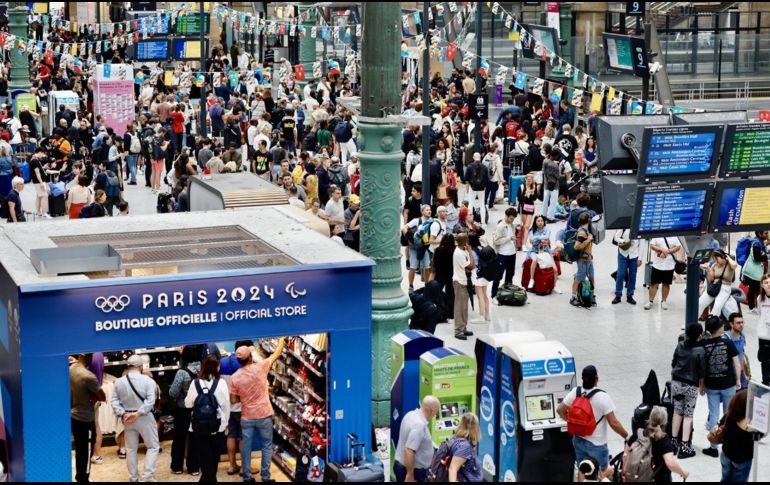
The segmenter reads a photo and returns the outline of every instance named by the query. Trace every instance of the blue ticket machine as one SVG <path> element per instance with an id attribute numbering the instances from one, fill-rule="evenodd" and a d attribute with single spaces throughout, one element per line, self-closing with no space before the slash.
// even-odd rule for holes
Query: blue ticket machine
<path id="1" fill-rule="evenodd" d="M 516 344 L 503 347 L 501 361 L 500 406 L 500 459 L 499 476 L 501 481 L 534 482 L 570 482 L 573 478 L 575 455 L 571 438 L 567 431 L 567 425 L 556 413 L 556 408 L 576 384 L 574 358 L 564 345 L 555 341 Z"/>
<path id="2" fill-rule="evenodd" d="M 476 343 L 475 352 L 477 364 L 477 394 L 479 398 L 479 418 L 481 430 L 481 440 L 478 447 L 484 473 L 484 480 L 490 482 L 497 482 L 499 478 L 499 451 L 500 435 L 499 431 L 501 364 L 503 346 L 543 341 L 547 340 L 542 333 L 535 331 L 523 331 L 479 336 Z"/>
<path id="3" fill-rule="evenodd" d="M 435 349 L 443 347 L 443 341 L 424 331 L 418 330 L 408 330 L 391 337 L 391 470 L 392 480 L 395 481 L 392 468 L 395 461 L 395 452 L 399 437 L 401 423 L 405 414 L 419 407 L 420 403 L 420 355 Z"/>

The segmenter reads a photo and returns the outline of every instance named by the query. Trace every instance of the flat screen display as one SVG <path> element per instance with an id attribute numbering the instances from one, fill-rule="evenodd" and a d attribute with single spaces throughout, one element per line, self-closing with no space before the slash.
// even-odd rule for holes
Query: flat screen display
<path id="1" fill-rule="evenodd" d="M 606 36 L 605 41 L 608 65 L 612 69 L 628 72 L 633 72 L 634 64 L 634 60 L 630 38 L 611 36 Z"/>
<path id="2" fill-rule="evenodd" d="M 136 61 L 163 61 L 170 58 L 169 51 L 169 43 L 167 39 L 151 39 L 147 40 L 141 40 L 136 45 Z"/>
<path id="3" fill-rule="evenodd" d="M 728 127 L 725 141 L 720 174 L 724 178 L 770 175 L 770 123 L 753 123 L 747 124 L 732 125 Z"/>
<path id="4" fill-rule="evenodd" d="M 711 178 L 715 176 L 719 158 L 719 150 L 723 128 L 722 124 L 712 126 L 686 126 L 651 128 L 645 129 L 640 163 L 639 178 L 641 182 L 660 181 L 685 181 Z"/>
<path id="5" fill-rule="evenodd" d="M 142 32 L 145 25 L 148 32 L 157 35 L 166 35 L 170 34 L 170 23 L 171 18 L 170 15 L 161 15 L 160 18 L 157 14 L 151 13 L 146 14 L 135 14 L 134 16 L 139 22 L 139 31 Z"/>
<path id="6" fill-rule="evenodd" d="M 527 417 L 527 421 L 540 421 L 551 420 L 555 418 L 555 412 L 552 394 L 545 394 L 547 395 L 529 396 L 525 397 Z"/>
<path id="7" fill-rule="evenodd" d="M 180 35 L 199 35 L 201 31 L 201 15 L 197 13 L 177 17 L 175 28 L 175 32 Z M 204 33 L 209 33 L 209 14 L 203 14 L 204 24 Z"/>
<path id="8" fill-rule="evenodd" d="M 690 183 L 686 184 L 672 184 L 648 186 L 642 185 L 638 187 L 637 192 L 635 212 L 631 230 L 631 238 L 646 238 L 672 236 L 702 235 L 706 233 L 709 220 L 710 210 L 714 189 L 712 183 Z"/>
<path id="9" fill-rule="evenodd" d="M 557 31 L 554 28 L 540 25 L 528 24 L 523 24 L 522 26 L 527 32 L 531 34 L 535 41 L 539 42 L 547 48 L 548 53 L 555 52 L 557 56 L 560 55 L 560 45 Z M 534 51 L 535 43 L 534 40 L 528 48 L 523 48 L 522 51 L 524 57 L 532 59 L 536 58 Z"/>
<path id="10" fill-rule="evenodd" d="M 174 59 L 187 60 L 196 60 L 200 58 L 201 54 L 201 44 L 200 40 L 175 39 L 173 42 L 173 51 Z M 208 42 L 205 45 L 206 50 L 208 50 Z"/>
<path id="11" fill-rule="evenodd" d="M 765 230 L 770 226 L 770 180 L 764 180 L 719 182 L 716 189 L 716 195 L 710 232 L 716 233 L 745 232 Z"/>

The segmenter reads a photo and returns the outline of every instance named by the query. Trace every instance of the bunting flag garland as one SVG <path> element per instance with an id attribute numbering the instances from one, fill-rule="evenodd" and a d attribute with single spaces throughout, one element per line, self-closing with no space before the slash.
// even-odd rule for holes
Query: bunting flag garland
<path id="1" fill-rule="evenodd" d="M 487 77 L 489 73 L 489 63 L 486 59 L 482 58 L 480 61 L 479 74 L 484 77 Z"/>
<path id="2" fill-rule="evenodd" d="M 564 88 L 563 86 L 558 86 L 551 91 L 550 95 L 550 99 L 553 103 L 557 104 L 561 102 L 562 97 Z"/>
<path id="3" fill-rule="evenodd" d="M 466 69 L 470 69 L 472 65 L 474 56 L 470 51 L 465 51 L 463 55 L 463 57 L 462 66 Z"/>
<path id="4" fill-rule="evenodd" d="M 500 66 L 497 71 L 495 82 L 496 85 L 503 85 L 505 82 L 507 75 L 508 71 L 508 67 Z"/>
<path id="5" fill-rule="evenodd" d="M 582 106 L 583 102 L 583 98 L 584 92 L 582 89 L 575 89 L 572 96 L 571 101 L 571 105 L 575 107 L 578 107 Z"/>
<path id="6" fill-rule="evenodd" d="M 608 108 L 607 110 L 609 115 L 621 115 L 622 100 L 621 96 L 616 98 L 614 97 L 609 97 Z"/>
<path id="7" fill-rule="evenodd" d="M 322 75 L 322 71 L 321 64 L 320 62 L 314 62 L 313 65 L 313 77 L 316 79 L 320 79 Z"/>
<path id="8" fill-rule="evenodd" d="M 514 85 L 517 89 L 523 90 L 526 88 L 526 84 L 527 76 L 525 72 L 519 71 L 516 76 L 515 80 Z"/>
<path id="9" fill-rule="evenodd" d="M 545 80 L 540 78 L 536 78 L 533 83 L 532 87 L 531 92 L 536 95 L 542 95 L 544 91 L 545 84 Z"/>

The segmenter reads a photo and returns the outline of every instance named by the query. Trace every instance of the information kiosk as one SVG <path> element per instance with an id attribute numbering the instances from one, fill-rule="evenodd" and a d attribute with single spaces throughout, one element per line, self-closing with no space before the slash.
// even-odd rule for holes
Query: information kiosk
<path id="1" fill-rule="evenodd" d="M 546 341 L 545 335 L 536 331 L 524 331 L 498 334 L 482 335 L 477 338 L 475 352 L 477 364 L 477 384 L 476 391 L 479 398 L 479 419 L 481 431 L 481 440 L 478 446 L 479 453 L 482 463 L 485 481 L 498 482 L 500 432 L 499 434 L 500 406 L 501 359 L 503 346 L 535 342 Z"/>
<path id="2" fill-rule="evenodd" d="M 566 424 L 556 413 L 556 408 L 576 384 L 574 358 L 564 345 L 555 341 L 524 343 L 504 347 L 502 351 L 501 372 L 500 465 L 499 475 L 502 482 L 570 482 L 573 476 L 575 456 L 571 437 L 567 432 Z"/>
<path id="3" fill-rule="evenodd" d="M 420 357 L 426 352 L 443 347 L 443 341 L 424 331 L 418 330 L 408 330 L 391 337 L 391 344 L 391 474 L 395 458 L 395 452 L 400 434 L 401 423 L 405 414 L 420 407 Z"/>
<path id="4" fill-rule="evenodd" d="M 86 353 L 133 349 L 166 348 L 208 343 L 325 333 L 328 339 L 323 360 L 309 346 L 319 346 L 318 341 L 293 337 L 271 373 L 291 383 L 284 396 L 270 389 L 276 415 L 276 443 L 295 458 L 309 448 L 291 451 L 292 442 L 305 439 L 291 421 L 298 418 L 292 406 L 321 407 L 330 418 L 322 425 L 329 440 L 323 444 L 330 463 L 348 462 L 349 434 L 354 434 L 371 449 L 371 261 L 298 224 L 274 208 L 264 207 L 254 210 L 183 213 L 102 220 L 5 225 L 0 232 L 0 317 L 0 389 L 3 431 L 8 443 L 10 481 L 71 482 L 73 467 L 68 356 Z M 313 389 L 303 384 L 317 373 L 324 376 Z M 341 302 L 338 289 L 345 287 L 344 318 L 339 318 Z M 172 358 L 151 366 L 178 369 Z M 129 476 L 121 474 L 111 481 L 125 481 Z"/>
<path id="5" fill-rule="evenodd" d="M 457 350 L 449 348 L 438 348 L 420 355 L 420 400 L 429 395 L 437 397 L 441 404 L 438 415 L 429 424 L 434 444 L 437 448 L 443 441 L 452 436 L 459 423 L 461 416 L 466 413 L 477 413 L 476 380 L 477 369 L 475 359 Z"/>

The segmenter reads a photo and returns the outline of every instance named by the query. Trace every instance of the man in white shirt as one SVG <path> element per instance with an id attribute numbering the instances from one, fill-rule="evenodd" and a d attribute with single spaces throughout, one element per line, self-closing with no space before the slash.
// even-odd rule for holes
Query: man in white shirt
<path id="1" fill-rule="evenodd" d="M 328 221 L 332 229 L 332 235 L 337 235 L 344 232 L 344 226 L 345 222 L 344 213 L 345 212 L 344 205 L 342 198 L 342 190 L 336 186 L 331 194 L 331 198 L 325 205 L 324 210 L 329 219 Z"/>
<path id="2" fill-rule="evenodd" d="M 613 243 L 618 247 L 618 266 L 616 276 L 616 285 L 615 298 L 611 304 L 619 304 L 622 300 L 623 287 L 626 286 L 627 302 L 632 305 L 636 305 L 636 301 L 633 297 L 635 290 L 637 278 L 637 270 L 643 264 L 639 258 L 640 252 L 640 241 L 630 239 L 630 229 L 617 231 L 613 239 Z"/>
<path id="3" fill-rule="evenodd" d="M 573 389 L 558 406 L 557 411 L 562 420 L 567 421 L 570 408 L 576 400 L 580 391 L 580 397 L 587 397 L 590 401 L 597 425 L 592 435 L 581 437 L 576 435 L 573 439 L 573 443 L 576 454 L 576 463 L 580 463 L 589 458 L 594 458 L 606 477 L 609 469 L 608 427 L 612 428 L 615 433 L 622 437 L 624 441 L 628 439 L 628 433 L 624 428 L 615 415 L 615 404 L 607 393 L 597 388 L 599 380 L 597 369 L 591 365 L 584 368 L 582 372 L 582 386 Z M 583 477 L 579 475 L 577 481 L 583 481 Z"/>
<path id="4" fill-rule="evenodd" d="M 409 286 L 410 290 L 413 290 L 414 279 L 418 268 L 422 271 L 423 277 L 423 281 L 428 282 L 430 281 L 431 268 L 430 253 L 426 250 L 424 246 L 418 248 L 411 239 L 413 233 L 419 230 L 419 227 L 431 220 L 432 212 L 430 205 L 424 204 L 421 207 L 421 217 L 413 219 L 402 227 L 402 233 L 406 234 L 409 239 L 409 255 L 410 261 L 408 274 Z"/>
<path id="5" fill-rule="evenodd" d="M 311 97 L 311 93 L 315 90 L 315 80 L 313 79 L 309 79 L 306 85 L 303 89 L 303 100 L 307 100 Z"/>
<path id="6" fill-rule="evenodd" d="M 668 310 L 667 299 L 669 295 L 674 276 L 674 271 L 677 261 L 674 255 L 682 248 L 678 238 L 674 237 L 651 239 L 650 244 L 652 267 L 651 284 L 649 290 L 649 301 L 644 307 L 645 311 L 652 309 L 659 286 L 663 284 L 661 307 L 664 310 Z"/>
<path id="7" fill-rule="evenodd" d="M 468 318 L 469 286 L 474 288 L 476 279 L 475 264 L 471 248 L 468 242 L 468 234 L 461 233 L 456 236 L 456 242 L 457 246 L 453 256 L 453 286 L 455 295 L 454 306 L 454 334 L 456 339 L 461 340 L 467 340 L 467 336 L 472 336 L 473 332 L 467 331 Z"/>
<path id="8" fill-rule="evenodd" d="M 517 210 L 510 206 L 505 212 L 505 217 L 497 225 L 494 235 L 494 245 L 497 252 L 500 265 L 500 271 L 497 278 L 492 285 L 492 299 L 496 296 L 499 286 L 500 281 L 505 275 L 504 284 L 512 284 L 516 266 L 516 255 L 517 251 L 516 242 L 516 229 L 514 222 L 518 214 Z"/>
<path id="9" fill-rule="evenodd" d="M 432 256 L 443 238 L 447 233 L 447 219 L 448 209 L 444 206 L 439 206 L 437 209 L 437 216 L 436 223 L 431 225 L 429 241 L 430 243 L 429 250 Z"/>
<path id="10" fill-rule="evenodd" d="M 317 90 L 317 92 L 321 93 L 323 99 L 325 103 L 329 101 L 330 97 L 331 90 L 326 76 L 323 76 L 320 81 Z"/>
<path id="11" fill-rule="evenodd" d="M 394 465 L 394 470 L 397 482 L 427 482 L 429 469 L 431 464 L 434 452 L 434 447 L 428 424 L 438 413 L 440 406 L 440 402 L 435 396 L 426 396 L 423 400 L 420 408 L 409 412 L 404 416 L 400 426 Z"/>

